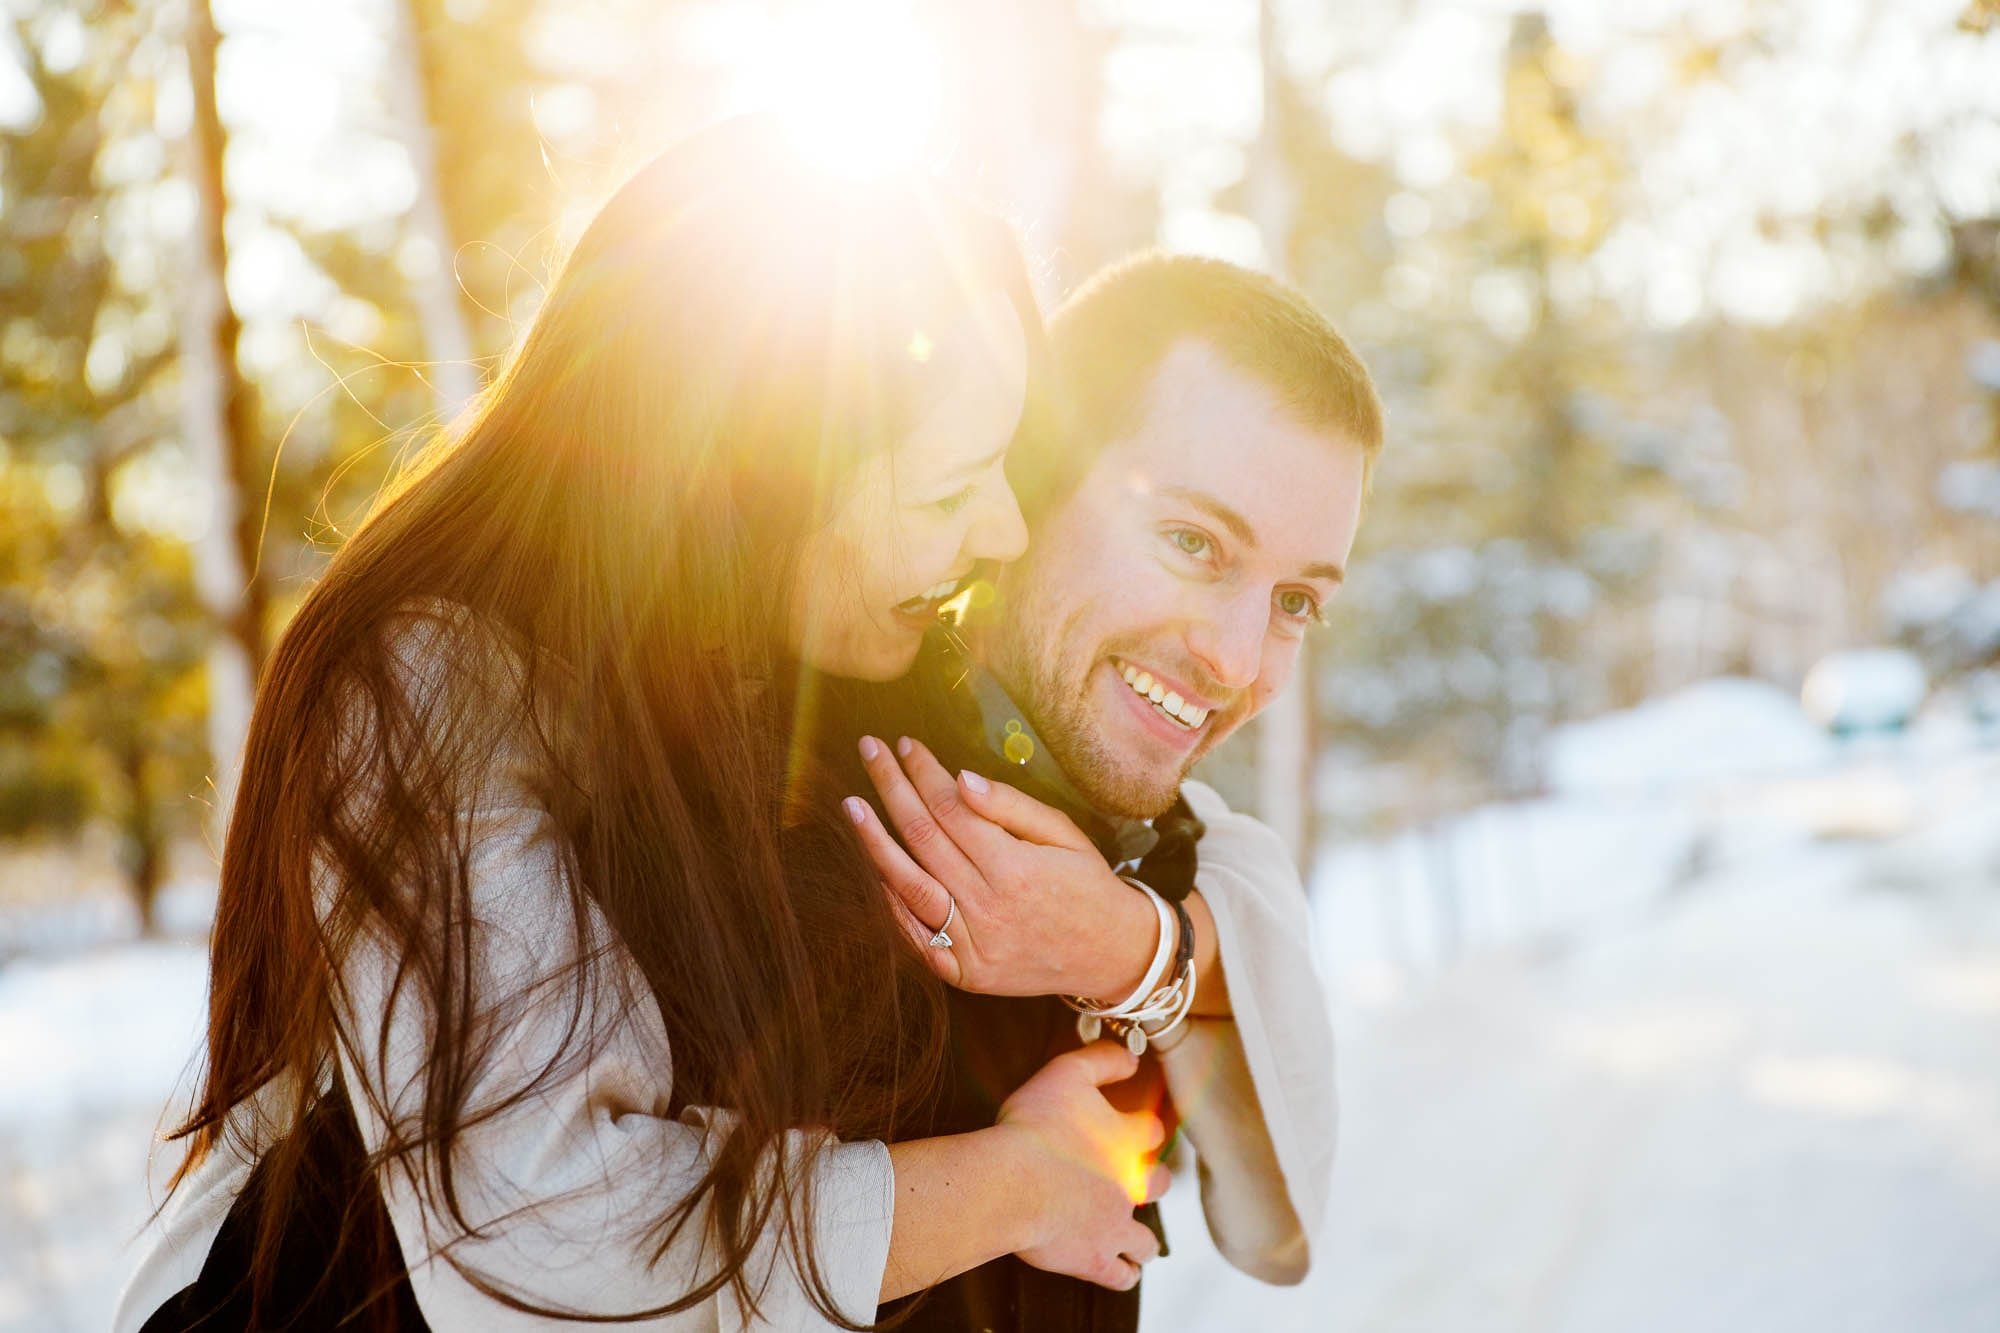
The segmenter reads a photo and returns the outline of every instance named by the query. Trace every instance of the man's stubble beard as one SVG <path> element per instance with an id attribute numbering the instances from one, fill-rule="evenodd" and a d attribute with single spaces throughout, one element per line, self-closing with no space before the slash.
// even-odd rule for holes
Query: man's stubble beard
<path id="1" fill-rule="evenodd" d="M 1090 647 L 1082 646 L 1080 628 L 1090 607 L 1086 603 L 1058 622 L 1041 610 L 1033 589 L 1016 587 L 998 601 L 998 617 L 975 641 L 984 662 L 1025 714 L 1056 763 L 1093 808 L 1105 815 L 1147 820 L 1163 813 L 1174 803 L 1184 772 L 1165 780 L 1138 773 L 1101 737 L 1091 705 L 1090 673 L 1097 659 Z"/>

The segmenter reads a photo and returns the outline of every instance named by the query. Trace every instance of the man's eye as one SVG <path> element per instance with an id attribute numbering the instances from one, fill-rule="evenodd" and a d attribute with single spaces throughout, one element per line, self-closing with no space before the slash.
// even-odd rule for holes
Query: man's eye
<path id="1" fill-rule="evenodd" d="M 1184 553 L 1191 556 L 1199 556 L 1207 553 L 1210 547 L 1210 540 L 1206 535 L 1192 529 L 1175 529 L 1169 535 L 1171 541 Z"/>
<path id="2" fill-rule="evenodd" d="M 1306 622 L 1318 620 L 1320 609 L 1317 602 L 1310 594 L 1295 589 L 1281 591 L 1276 600 L 1280 609 L 1287 617 Z"/>

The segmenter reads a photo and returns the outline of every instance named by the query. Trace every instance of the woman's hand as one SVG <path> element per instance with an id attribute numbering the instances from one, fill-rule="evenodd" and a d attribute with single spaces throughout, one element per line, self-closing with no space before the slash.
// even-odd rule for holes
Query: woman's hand
<path id="1" fill-rule="evenodd" d="M 1017 1135 L 1031 1174 L 1040 1178 L 1039 1204 L 1030 1241 L 1016 1251 L 1022 1260 L 1038 1268 L 1087 1280 L 1117 1291 L 1137 1283 L 1142 1265 L 1159 1255 L 1155 1234 L 1133 1217 L 1135 1206 L 1161 1198 L 1171 1182 L 1170 1172 L 1152 1160 L 1166 1133 L 1161 1120 L 1149 1112 L 1120 1112 L 1107 1101 L 1100 1088 L 1133 1076 L 1138 1062 L 1121 1044 L 1102 1041 L 1055 1057 L 1005 1101 L 995 1128 Z"/>
<path id="2" fill-rule="evenodd" d="M 919 951 L 946 982 L 965 990 L 998 995 L 1074 994 L 1116 1003 L 1140 984 L 1159 940 L 1158 915 L 1145 897 L 1117 878 L 1091 843 L 1067 816 L 1008 786 L 965 771 L 954 780 L 923 745 L 905 738 L 892 750 L 871 736 L 860 741 L 862 759 L 902 843 L 890 834 L 866 802 L 849 797 L 846 808 L 890 895 L 892 909 Z M 930 941 L 942 926 L 951 947 L 932 947 Z"/>

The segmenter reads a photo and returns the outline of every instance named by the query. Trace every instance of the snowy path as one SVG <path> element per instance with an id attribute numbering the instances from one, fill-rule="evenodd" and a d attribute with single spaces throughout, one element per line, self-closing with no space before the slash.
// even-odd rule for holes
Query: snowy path
<path id="1" fill-rule="evenodd" d="M 1566 956 L 1475 960 L 1400 999 L 1340 1015 L 1344 1117 L 1334 1216 L 1314 1276 L 1299 1289 L 1268 1289 L 1232 1272 L 1207 1248 L 1190 1179 L 1167 1201 L 1176 1254 L 1148 1276 L 1147 1331 L 1252 1329 L 1416 1333 L 1682 1333 L 1697 1331 L 1963 1333 L 2000 1327 L 2000 892 L 1992 876 L 1896 872 L 1894 843 L 1811 846 L 1703 880 L 1699 888 L 1591 932 Z M 181 1070 L 200 1016 L 201 949 L 178 943 L 0 966 L 0 1333 L 102 1330 L 128 1261 L 120 1248 L 145 1217 L 145 1146 L 162 1098 Z"/>
<path id="2" fill-rule="evenodd" d="M 1333 1220 L 1314 1273 L 1299 1289 L 1265 1288 L 1227 1269 L 1206 1245 L 1192 1188 L 1170 1195 L 1168 1222 L 1178 1250 L 1148 1275 L 1147 1331 L 1227 1329 L 1499 1333 L 1873 1332 L 1972 1333 L 2000 1328 L 2000 888 L 1991 876 L 1914 891 L 1879 888 L 1874 849 L 1816 850 L 1697 890 L 1559 959 L 1475 964 L 1412 1000 L 1340 1021 L 1344 1108 Z"/>

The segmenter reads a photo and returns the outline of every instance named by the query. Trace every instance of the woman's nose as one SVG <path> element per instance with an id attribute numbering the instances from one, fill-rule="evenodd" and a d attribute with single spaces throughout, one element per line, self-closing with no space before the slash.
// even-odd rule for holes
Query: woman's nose
<path id="1" fill-rule="evenodd" d="M 991 501 L 983 506 L 981 514 L 968 533 L 966 545 L 968 553 L 978 559 L 1004 563 L 1018 559 L 1027 548 L 1029 538 L 1024 519 L 1013 492 L 1003 479 Z"/>

